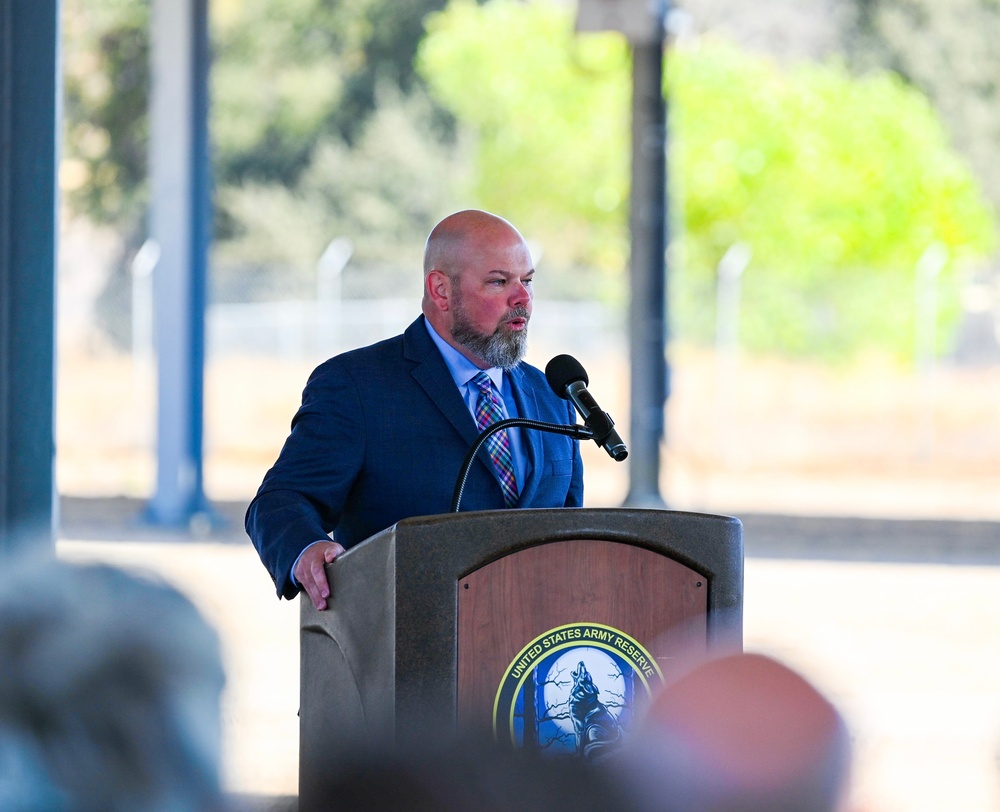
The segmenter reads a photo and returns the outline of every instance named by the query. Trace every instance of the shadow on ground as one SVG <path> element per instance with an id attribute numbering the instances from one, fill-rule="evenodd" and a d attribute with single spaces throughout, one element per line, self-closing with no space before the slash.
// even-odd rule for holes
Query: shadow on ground
<path id="1" fill-rule="evenodd" d="M 938 563 L 961 565 L 1000 565 L 1000 522 L 949 520 L 915 520 L 755 514 L 737 514 L 743 523 L 746 557 L 908 563 Z M 82 540 L 109 541 L 119 540 L 175 542 L 185 540 L 231 544 L 249 544 L 242 525 L 246 502 L 213 502 L 211 515 L 195 520 L 190 526 L 166 527 L 153 524 L 146 517 L 146 501 L 127 497 L 95 498 L 63 496 L 60 501 L 60 537 Z"/>
<path id="2" fill-rule="evenodd" d="M 744 526 L 745 551 L 746 557 L 820 560 L 969 565 L 1000 565 L 1000 522 L 948 520 L 918 520 L 745 514 L 739 516 Z"/>
<path id="3" fill-rule="evenodd" d="M 245 794 L 235 793 L 228 796 L 231 807 L 231 812 L 297 812 L 298 806 L 298 799 L 294 796 L 277 796 L 254 794 Z"/>

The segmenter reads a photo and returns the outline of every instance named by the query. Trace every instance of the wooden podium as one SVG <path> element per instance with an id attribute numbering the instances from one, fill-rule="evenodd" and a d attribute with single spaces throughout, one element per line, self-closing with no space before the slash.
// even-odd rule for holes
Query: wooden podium
<path id="1" fill-rule="evenodd" d="M 542 704 L 540 693 L 573 689 L 577 717 L 586 685 L 599 702 L 602 690 L 614 727 L 691 656 L 742 649 L 743 526 L 736 518 L 674 511 L 622 509 L 555 509 L 466 513 L 408 519 L 363 542 L 327 566 L 332 592 L 331 609 L 320 612 L 301 599 L 300 803 L 308 804 L 338 755 L 368 745 L 386 745 L 418 727 L 491 730 L 502 746 L 530 747 L 555 738 L 568 713 L 546 715 L 545 709 L 572 700 L 553 694 Z M 615 673 L 616 687 L 599 687 L 606 671 Z"/>

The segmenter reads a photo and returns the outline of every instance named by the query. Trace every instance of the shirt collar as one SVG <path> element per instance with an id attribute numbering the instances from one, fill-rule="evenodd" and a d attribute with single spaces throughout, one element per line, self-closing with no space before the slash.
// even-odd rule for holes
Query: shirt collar
<path id="1" fill-rule="evenodd" d="M 483 370 L 479 368 L 460 352 L 445 341 L 432 326 L 427 318 L 424 318 L 424 323 L 430 336 L 439 350 L 457 386 L 462 387 L 467 385 L 475 375 L 482 371 L 487 373 L 498 391 L 502 391 L 503 371 L 500 367 L 493 367 Z"/>

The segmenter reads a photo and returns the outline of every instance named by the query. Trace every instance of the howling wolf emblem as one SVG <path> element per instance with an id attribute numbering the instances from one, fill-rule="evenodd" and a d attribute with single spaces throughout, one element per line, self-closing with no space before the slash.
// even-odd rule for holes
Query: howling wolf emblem
<path id="1" fill-rule="evenodd" d="M 622 730 L 617 721 L 598 698 L 599 690 L 582 660 L 571 674 L 573 678 L 573 686 L 570 692 L 569 703 L 577 744 L 577 755 L 589 761 L 601 759 L 606 756 L 622 741 Z"/>

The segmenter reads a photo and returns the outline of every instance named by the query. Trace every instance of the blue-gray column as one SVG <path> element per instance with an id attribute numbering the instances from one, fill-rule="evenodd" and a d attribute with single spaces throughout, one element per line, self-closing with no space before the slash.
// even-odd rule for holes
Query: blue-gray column
<path id="1" fill-rule="evenodd" d="M 630 221 L 631 243 L 630 275 L 631 415 L 629 445 L 630 486 L 625 505 L 632 507 L 665 508 L 659 487 L 661 446 L 664 437 L 665 403 L 668 396 L 669 374 L 666 355 L 667 325 L 667 266 L 666 104 L 663 91 L 663 43 L 661 34 L 650 41 L 633 42 L 632 175 Z M 653 31 L 663 32 L 661 17 Z"/>
<path id="2" fill-rule="evenodd" d="M 150 120 L 150 170 L 151 192 L 150 235 L 160 246 L 160 259 L 154 271 L 154 337 L 158 370 L 157 457 L 157 483 L 147 514 L 153 522 L 179 526 L 209 512 L 203 489 L 203 445 L 204 339 L 207 249 L 209 233 L 209 184 L 207 118 L 208 101 L 207 84 L 209 57 L 207 25 L 207 0 L 153 0 L 151 23 L 152 53 L 152 84 Z"/>
<path id="3" fill-rule="evenodd" d="M 4 0 L 0 6 L 0 558 L 31 548 L 51 551 L 54 544 L 54 369 L 56 234 L 56 175 L 59 122 L 58 0 Z"/>

